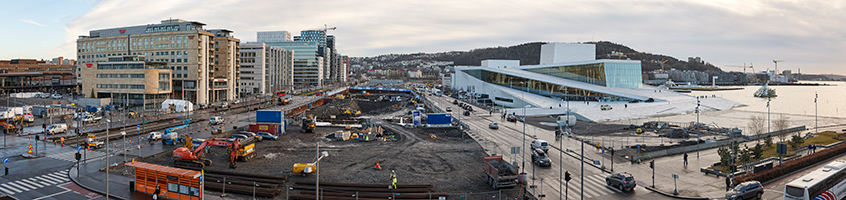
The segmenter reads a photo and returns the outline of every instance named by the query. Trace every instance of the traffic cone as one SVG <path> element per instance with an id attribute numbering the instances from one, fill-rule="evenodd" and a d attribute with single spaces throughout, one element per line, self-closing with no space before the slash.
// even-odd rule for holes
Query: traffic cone
<path id="1" fill-rule="evenodd" d="M 118 143 L 114 143 L 114 146 L 116 149 L 117 145 L 116 144 Z"/>
<path id="2" fill-rule="evenodd" d="M 381 168 L 379 162 L 376 162 L 375 169 L 377 170 L 381 170 Z"/>

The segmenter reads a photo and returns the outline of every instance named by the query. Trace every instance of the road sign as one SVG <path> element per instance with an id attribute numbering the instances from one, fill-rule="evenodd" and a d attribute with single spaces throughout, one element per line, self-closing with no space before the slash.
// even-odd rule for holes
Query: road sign
<path id="1" fill-rule="evenodd" d="M 32 144 L 29 144 L 28 149 L 32 149 L 33 148 Z"/>
<path id="2" fill-rule="evenodd" d="M 518 154 L 520 151 L 520 147 L 511 147 L 511 154 Z"/>
<path id="3" fill-rule="evenodd" d="M 600 160 L 594 160 L 594 164 L 596 165 L 600 165 Z"/>
<path id="4" fill-rule="evenodd" d="M 3 164 L 7 164 L 9 160 L 7 159 L 9 158 L 4 158 L 3 160 Z"/>
<path id="5" fill-rule="evenodd" d="M 31 150 L 32 149 L 28 150 L 28 153 L 32 154 L 34 152 Z"/>
<path id="6" fill-rule="evenodd" d="M 137 124 L 136 129 L 140 131 L 141 127 L 141 124 Z"/>
<path id="7" fill-rule="evenodd" d="M 672 176 L 674 179 L 678 179 L 680 177 L 676 174 L 672 174 Z"/>
<path id="8" fill-rule="evenodd" d="M 79 145 L 77 148 L 77 151 L 81 151 L 82 149 L 81 145 L 80 147 Z"/>

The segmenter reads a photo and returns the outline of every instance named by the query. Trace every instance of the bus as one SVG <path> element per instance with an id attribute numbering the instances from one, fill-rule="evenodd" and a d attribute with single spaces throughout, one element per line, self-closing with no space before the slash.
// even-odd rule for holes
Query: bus
<path id="1" fill-rule="evenodd" d="M 846 197 L 846 180 L 846 160 L 836 160 L 827 164 L 821 168 L 815 170 L 803 176 L 792 181 L 785 185 L 784 196 L 784 200 L 839 200 Z"/>

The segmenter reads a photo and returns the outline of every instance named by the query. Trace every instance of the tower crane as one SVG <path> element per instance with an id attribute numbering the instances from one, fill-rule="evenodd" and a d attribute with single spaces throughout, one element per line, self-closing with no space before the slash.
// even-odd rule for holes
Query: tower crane
<path id="1" fill-rule="evenodd" d="M 664 60 L 660 62 L 661 68 L 662 69 L 661 72 L 664 73 L 665 73 L 664 64 L 665 63 L 669 60 L 667 59 Z"/>
<path id="2" fill-rule="evenodd" d="M 726 65 L 726 67 L 736 67 L 743 68 L 743 73 L 746 74 L 746 68 L 748 68 L 752 69 L 752 73 L 754 73 L 754 69 L 751 65 L 750 63 L 750 66 L 746 66 L 746 63 L 744 63 L 743 66 L 737 65 Z"/>

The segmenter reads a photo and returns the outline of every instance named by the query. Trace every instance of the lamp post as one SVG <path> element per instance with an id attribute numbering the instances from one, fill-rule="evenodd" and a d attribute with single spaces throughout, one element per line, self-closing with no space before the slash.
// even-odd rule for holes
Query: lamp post
<path id="1" fill-rule="evenodd" d="M 523 145 L 521 154 L 522 160 L 522 165 L 521 169 L 524 174 L 525 172 L 525 150 L 526 134 L 525 128 L 526 129 L 525 119 L 523 119 Z M 523 117 L 525 117 L 526 113 L 526 108 L 530 106 L 531 105 L 525 105 L 523 111 Z M 526 92 L 521 92 L 521 100 L 522 98 L 525 102 L 524 94 Z M 526 85 L 524 85 L 524 88 L 526 88 Z"/>
<path id="2" fill-rule="evenodd" d="M 814 101 L 815 105 L 815 127 L 816 133 L 819 133 L 818 126 L 818 108 L 817 103 L 818 97 L 818 93 L 815 92 L 815 97 Z"/>
<path id="3" fill-rule="evenodd" d="M 109 167 L 110 163 L 109 158 L 109 144 L 108 146 L 109 138 L 109 132 L 111 119 L 106 119 L 107 126 L 106 131 L 106 141 L 104 146 L 106 147 L 106 165 L 107 163 L 106 170 L 106 199 L 109 199 Z"/>
<path id="4" fill-rule="evenodd" d="M 700 111 L 699 109 L 700 105 L 700 101 L 698 95 L 697 97 L 697 104 L 695 112 L 696 112 L 697 120 L 696 124 L 693 126 L 696 128 L 697 132 L 697 159 L 699 158 L 700 150 L 700 142 L 699 144 L 700 137 L 700 133 L 698 129 L 700 121 L 699 116 Z"/>
<path id="5" fill-rule="evenodd" d="M 767 119 L 767 133 L 770 133 L 770 100 L 771 100 L 769 96 L 767 99 L 767 105 L 766 105 L 768 110 Z"/>
<path id="6" fill-rule="evenodd" d="M 313 165 L 315 169 L 316 178 L 315 187 L 315 192 L 316 200 L 320 200 L 319 177 L 319 161 L 324 158 L 329 156 L 328 152 L 326 151 L 322 151 L 324 152 L 320 153 L 319 148 L 319 143 L 317 143 L 316 146 L 316 152 L 318 152 L 317 156 L 318 156 L 313 164 L 305 168 L 305 171 L 307 174 Z"/>

